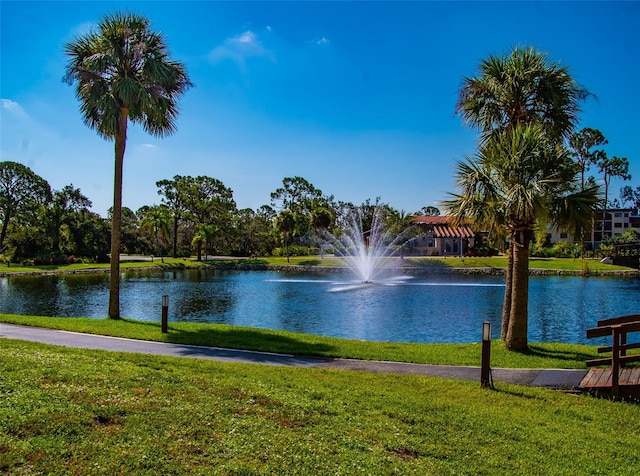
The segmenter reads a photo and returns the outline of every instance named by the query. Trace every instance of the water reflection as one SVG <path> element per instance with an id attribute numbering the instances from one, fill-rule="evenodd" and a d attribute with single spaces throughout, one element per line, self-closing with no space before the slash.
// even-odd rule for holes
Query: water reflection
<path id="1" fill-rule="evenodd" d="M 123 274 L 121 286 L 121 315 L 135 319 L 160 321 L 162 295 L 169 294 L 169 316 L 172 321 L 208 322 L 266 328 L 375 341 L 436 342 L 478 342 L 482 321 L 492 321 L 495 338 L 499 334 L 504 284 L 504 277 L 435 275 L 424 278 L 402 278 L 364 285 L 350 281 L 343 276 L 331 277 L 272 272 L 245 272 L 198 269 L 194 270 L 129 272 Z M 636 313 L 640 307 L 640 279 L 557 277 L 530 277 L 529 338 L 532 342 L 596 343 L 585 339 L 585 329 L 594 326 L 598 319 Z M 108 274 L 83 274 L 77 275 L 10 277 L 0 278 L 0 312 L 33 315 L 83 316 L 101 318 L 107 315 Z"/>

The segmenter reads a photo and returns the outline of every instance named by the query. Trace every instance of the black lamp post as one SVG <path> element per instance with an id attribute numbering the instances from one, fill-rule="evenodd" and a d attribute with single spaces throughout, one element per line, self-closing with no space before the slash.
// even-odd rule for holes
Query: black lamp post
<path id="1" fill-rule="evenodd" d="M 481 388 L 493 388 L 490 365 L 491 343 L 491 322 L 488 321 L 483 322 L 482 337 L 482 352 L 481 375 Z"/>
<path id="2" fill-rule="evenodd" d="M 167 333 L 168 331 L 168 295 L 163 295 L 162 298 L 162 316 L 161 327 L 162 333 Z"/>

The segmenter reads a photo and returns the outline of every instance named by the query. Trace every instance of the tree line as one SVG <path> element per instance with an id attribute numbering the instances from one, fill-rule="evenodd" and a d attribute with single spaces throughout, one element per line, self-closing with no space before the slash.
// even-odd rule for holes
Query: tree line
<path id="1" fill-rule="evenodd" d="M 338 200 L 326 194 L 302 177 L 285 177 L 281 185 L 270 194 L 270 202 L 254 210 L 250 208 L 238 209 L 231 189 L 218 179 L 205 176 L 176 176 L 156 182 L 160 204 L 145 205 L 136 210 L 122 207 L 120 251 L 126 254 L 184 257 L 196 255 L 198 260 L 212 255 L 259 256 L 307 254 L 319 246 L 321 231 L 326 230 L 337 235 L 341 229 L 349 228 L 350 214 L 357 210 L 362 217 L 364 230 L 370 229 L 375 211 L 381 209 L 385 225 L 398 233 L 410 226 L 414 215 L 440 215 L 440 209 L 431 205 L 411 213 L 396 209 L 379 198 L 369 199 L 358 205 Z M 92 201 L 71 183 L 60 190 L 52 190 L 48 182 L 25 165 L 13 162 L 0 162 L 0 257 L 2 261 L 24 262 L 28 260 L 36 264 L 60 264 L 79 259 L 108 263 L 110 253 L 112 208 L 105 218 L 91 211 Z M 601 132 L 593 129 L 584 129 L 570 136 L 568 149 L 573 158 L 573 167 L 579 177 L 580 189 L 596 186 L 597 177 L 584 175 L 592 167 L 596 167 L 601 174 L 600 182 L 606 183 L 613 177 L 630 178 L 626 159 L 608 158 L 601 146 L 607 143 Z M 623 186 L 618 197 L 608 202 L 609 208 L 630 207 L 637 213 L 640 206 L 640 187 Z"/>
<path id="2" fill-rule="evenodd" d="M 386 226 L 400 230 L 410 225 L 412 214 L 397 210 L 378 199 L 368 199 L 360 205 L 335 200 L 302 177 L 285 177 L 281 186 L 270 194 L 270 202 L 255 210 L 248 208 L 238 209 L 231 189 L 218 179 L 205 176 L 177 176 L 156 182 L 160 204 L 146 205 L 134 210 L 122 207 L 120 253 L 179 257 L 196 256 L 200 259 L 219 254 L 237 256 L 261 256 L 309 253 L 310 249 L 319 247 L 321 230 L 334 231 L 349 226 L 349 214 L 357 209 L 362 215 L 364 229 L 369 229 L 376 210 L 382 210 Z M 108 263 L 110 254 L 112 208 L 105 218 L 91 211 L 92 201 L 71 183 L 60 190 L 52 190 L 48 182 L 25 165 L 13 162 L 0 162 L 0 253 L 2 261 L 23 262 L 28 260 L 36 264 L 60 264 L 79 259 Z M 437 207 L 425 207 L 415 214 L 439 214 Z"/>

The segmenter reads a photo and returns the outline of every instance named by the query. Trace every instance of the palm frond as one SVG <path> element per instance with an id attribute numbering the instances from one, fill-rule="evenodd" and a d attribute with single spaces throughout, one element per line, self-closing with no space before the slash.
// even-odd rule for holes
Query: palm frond
<path id="1" fill-rule="evenodd" d="M 64 79 L 67 83 L 76 85 L 76 95 L 81 103 L 81 111 L 85 123 L 105 138 L 115 137 L 122 111 L 126 110 L 132 122 L 139 122 L 146 131 L 157 136 L 168 135 L 175 131 L 175 121 L 178 114 L 177 99 L 192 85 L 183 64 L 169 59 L 167 46 L 162 35 L 151 31 L 149 21 L 144 17 L 133 14 L 118 13 L 106 17 L 100 22 L 96 31 L 77 38 L 65 46 L 65 53 L 68 58 Z"/>

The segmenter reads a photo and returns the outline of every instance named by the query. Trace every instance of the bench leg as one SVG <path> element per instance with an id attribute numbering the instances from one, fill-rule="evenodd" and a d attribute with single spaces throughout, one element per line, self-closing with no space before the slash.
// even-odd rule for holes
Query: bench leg
<path id="1" fill-rule="evenodd" d="M 620 364 L 619 359 L 620 351 L 621 337 L 620 326 L 612 326 L 612 336 L 613 340 L 612 347 L 612 396 L 614 400 L 618 401 L 620 397 L 619 386 L 619 376 Z"/>

